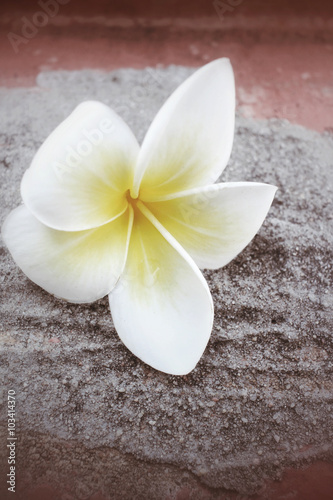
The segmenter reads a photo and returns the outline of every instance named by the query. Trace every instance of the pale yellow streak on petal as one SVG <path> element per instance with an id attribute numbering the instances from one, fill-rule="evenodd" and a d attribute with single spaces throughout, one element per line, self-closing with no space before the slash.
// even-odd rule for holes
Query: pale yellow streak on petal
<path id="1" fill-rule="evenodd" d="M 173 250 L 156 229 L 138 209 L 135 209 L 134 220 L 128 255 L 125 280 L 131 282 L 130 290 L 134 295 L 138 295 L 143 300 L 145 300 L 144 290 L 154 286 L 161 287 L 164 293 L 168 295 L 168 291 L 172 288 L 172 284 L 174 279 L 172 265 L 172 258 Z M 172 293 L 169 298 L 172 302 Z"/>
<path id="2" fill-rule="evenodd" d="M 197 152 L 193 145 L 200 141 L 200 128 L 195 129 L 193 124 L 190 131 L 182 130 L 175 134 L 175 138 L 166 145 L 162 144 L 158 157 L 155 161 L 155 165 L 150 168 L 149 172 L 143 178 L 140 188 L 140 199 L 143 201 L 148 201 L 165 196 L 200 185 L 202 178 L 202 172 L 206 171 L 210 167 L 204 155 L 198 156 Z M 161 175 L 161 171 L 167 171 L 168 175 L 164 179 Z M 164 152 L 163 146 L 168 146 Z"/>
<path id="3" fill-rule="evenodd" d="M 195 264 L 185 251 L 159 223 L 140 200 L 132 204 L 135 208 L 135 217 L 126 267 L 116 287 L 109 297 L 114 324 L 121 339 L 128 348 L 141 359 L 155 368 L 173 374 L 186 374 L 194 368 L 205 348 L 211 332 L 213 317 L 213 303 L 206 281 Z"/>
<path id="4" fill-rule="evenodd" d="M 163 201 L 157 201 L 145 204 L 163 226 L 185 249 L 191 256 L 200 268 L 218 268 L 228 263 L 248 244 L 258 231 L 266 216 L 273 199 L 276 190 L 275 186 L 257 183 L 227 183 L 213 185 L 183 193 L 177 197 L 172 197 Z"/>
<path id="5" fill-rule="evenodd" d="M 71 232 L 54 230 L 42 224 L 22 205 L 10 213 L 5 222 L 2 229 L 2 235 L 16 263 L 32 281 L 54 295 L 69 301 L 78 303 L 94 301 L 108 294 L 116 284 L 124 268 L 133 220 L 133 211 L 131 207 L 124 214 L 119 216 L 113 221 L 95 229 Z"/>

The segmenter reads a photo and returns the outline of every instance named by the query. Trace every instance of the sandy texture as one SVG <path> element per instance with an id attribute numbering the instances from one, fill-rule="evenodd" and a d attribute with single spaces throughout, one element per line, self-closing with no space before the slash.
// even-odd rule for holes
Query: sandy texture
<path id="1" fill-rule="evenodd" d="M 333 139 L 329 133 L 321 134 L 279 121 L 258 122 L 238 117 L 233 155 L 221 180 L 236 181 L 261 181 L 276 184 L 279 190 L 265 224 L 248 248 L 230 264 L 221 270 L 205 272 L 215 303 L 215 321 L 211 340 L 197 368 L 186 377 L 169 376 L 149 368 L 131 354 L 119 340 L 113 326 L 106 298 L 91 305 L 73 305 L 57 300 L 29 281 L 16 266 L 1 241 L 1 373 L 4 396 L 12 387 L 17 393 L 19 469 L 21 484 L 41 481 L 67 488 L 67 498 L 86 498 L 99 489 L 112 499 L 140 498 L 171 499 L 179 485 L 200 489 L 204 498 L 222 498 L 221 487 L 246 494 L 256 493 L 265 479 L 278 477 L 284 467 L 332 457 L 332 331 L 332 185 Z M 80 101 L 91 98 L 101 100 L 119 111 L 141 140 L 151 120 L 167 96 L 192 70 L 170 67 L 164 70 L 120 70 L 107 74 L 91 71 L 46 73 L 39 75 L 37 87 L 29 89 L 0 89 L 0 144 L 1 223 L 9 211 L 20 203 L 20 180 L 37 148 L 52 130 Z"/>

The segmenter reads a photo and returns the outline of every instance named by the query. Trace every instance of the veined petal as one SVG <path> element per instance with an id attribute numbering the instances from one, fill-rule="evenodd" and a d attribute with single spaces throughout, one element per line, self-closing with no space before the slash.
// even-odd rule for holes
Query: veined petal
<path id="1" fill-rule="evenodd" d="M 145 214 L 136 209 L 126 268 L 116 287 L 109 296 L 111 310 L 115 326 L 120 338 L 129 349 L 144 362 L 161 371 L 181 376 L 191 371 L 199 360 L 209 339 L 213 320 L 213 306 L 211 296 L 206 282 L 199 270 L 192 260 L 180 246 L 141 204 L 140 208 Z"/>
<path id="2" fill-rule="evenodd" d="M 142 144 L 135 173 L 132 196 L 136 197 L 140 189 L 140 199 L 144 201 L 150 201 L 167 194 L 213 183 L 219 176 L 225 167 L 229 159 L 232 147 L 234 132 L 235 110 L 235 91 L 233 71 L 229 59 L 223 58 L 212 62 L 202 67 L 177 88 L 160 110 L 151 125 Z"/>
<path id="3" fill-rule="evenodd" d="M 159 221 L 175 238 L 191 256 L 200 268 L 216 269 L 228 264 L 233 258 L 245 248 L 259 230 L 267 214 L 277 189 L 274 185 L 246 182 L 217 184 L 174 195 L 163 201 L 146 204 Z"/>
<path id="4" fill-rule="evenodd" d="M 37 220 L 23 204 L 11 212 L 5 221 L 2 230 L 2 236 L 16 263 L 31 280 L 49 292 L 60 298 L 73 302 L 79 303 L 92 302 L 108 294 L 114 287 L 125 265 L 128 245 L 133 219 L 133 212 L 132 208 L 113 221 L 95 229 L 71 232 L 54 230 L 46 226 Z"/>
<path id="5" fill-rule="evenodd" d="M 132 183 L 134 166 L 139 148 L 137 141 L 129 128 L 118 115 L 102 103 L 92 101 L 88 101 L 79 105 L 65 121 L 60 124 L 42 145 L 36 154 L 29 169 L 25 173 L 20 187 L 23 200 L 28 209 L 43 223 L 55 229 L 70 231 L 90 229 L 110 221 L 126 210 L 127 204 L 124 193 Z"/>

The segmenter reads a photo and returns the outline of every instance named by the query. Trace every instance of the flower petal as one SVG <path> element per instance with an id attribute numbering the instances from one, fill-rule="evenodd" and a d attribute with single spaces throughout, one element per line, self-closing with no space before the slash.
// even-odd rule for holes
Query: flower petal
<path id="1" fill-rule="evenodd" d="M 229 59 L 223 58 L 209 63 L 197 71 L 182 84 L 176 90 L 161 108 L 150 127 L 142 144 L 135 173 L 132 196 L 136 197 L 140 188 L 140 199 L 148 201 L 170 193 L 214 183 L 225 167 L 229 159 L 232 147 L 234 131 L 235 111 L 235 93 L 233 72 Z"/>
<path id="2" fill-rule="evenodd" d="M 161 224 L 165 227 L 192 257 L 199 268 L 207 268 L 214 269 L 222 267 L 228 263 L 245 248 L 259 230 L 267 214 L 274 197 L 277 187 L 268 184 L 243 182 L 217 184 L 174 195 L 171 199 L 147 204 L 148 208 L 152 211 Z"/>
<path id="3" fill-rule="evenodd" d="M 43 223 L 55 229 L 71 231 L 89 229 L 110 221 L 128 208 L 124 193 L 132 185 L 133 170 L 139 148 L 137 141 L 128 127 L 118 115 L 102 103 L 89 101 L 79 105 L 65 121 L 61 123 L 45 141 L 36 154 L 29 169 L 25 173 L 20 187 L 23 200 L 28 209 Z"/>
<path id="4" fill-rule="evenodd" d="M 113 221 L 96 229 L 72 232 L 54 230 L 44 225 L 37 220 L 23 204 L 11 212 L 5 221 L 2 230 L 3 238 L 17 264 L 32 281 L 56 296 L 77 303 L 92 302 L 108 294 L 115 285 L 125 265 L 128 243 L 133 220 L 132 209 Z"/>
<path id="5" fill-rule="evenodd" d="M 116 287 L 109 296 L 110 304 L 115 327 L 121 340 L 134 354 L 146 363 L 163 372 L 180 375 L 190 372 L 198 362 L 206 346 L 211 332 L 213 317 L 213 306 L 211 296 L 206 282 L 199 270 L 192 260 L 180 246 L 158 223 L 148 211 L 141 207 L 146 216 L 136 210 L 128 257 L 125 270 Z"/>

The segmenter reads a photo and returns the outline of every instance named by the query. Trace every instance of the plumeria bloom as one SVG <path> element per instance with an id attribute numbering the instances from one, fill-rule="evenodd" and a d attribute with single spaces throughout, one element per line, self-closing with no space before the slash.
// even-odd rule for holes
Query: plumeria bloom
<path id="1" fill-rule="evenodd" d="M 216 269 L 227 264 L 251 241 L 264 221 L 276 191 L 274 186 L 260 183 L 238 182 L 214 184 L 229 161 L 234 134 L 235 92 L 233 73 L 229 60 L 224 58 L 205 65 L 179 86 L 159 111 L 146 134 L 141 148 L 131 131 L 121 118 L 108 107 L 98 102 L 83 102 L 63 121 L 41 146 L 22 180 L 21 189 L 23 204 L 10 213 L 3 226 L 3 237 L 16 263 L 31 280 L 57 297 L 76 303 L 89 303 L 108 295 L 114 324 L 120 338 L 132 353 L 151 366 L 164 372 L 178 375 L 187 374 L 196 366 L 209 340 L 213 322 L 213 304 L 209 288 L 199 268 Z"/>

